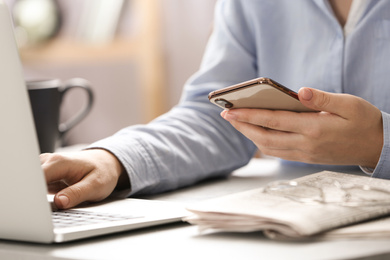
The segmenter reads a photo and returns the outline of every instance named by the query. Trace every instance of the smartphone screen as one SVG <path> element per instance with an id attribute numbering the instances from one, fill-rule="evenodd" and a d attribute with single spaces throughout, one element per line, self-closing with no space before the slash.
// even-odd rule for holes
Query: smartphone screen
<path id="1" fill-rule="evenodd" d="M 299 112 L 313 112 L 314 110 L 307 108 L 299 101 L 297 93 L 292 90 L 273 80 L 268 78 L 258 78 L 211 92 L 208 97 L 209 97 L 210 102 L 224 109 L 245 108 L 252 108 L 276 110 L 283 110 Z"/>

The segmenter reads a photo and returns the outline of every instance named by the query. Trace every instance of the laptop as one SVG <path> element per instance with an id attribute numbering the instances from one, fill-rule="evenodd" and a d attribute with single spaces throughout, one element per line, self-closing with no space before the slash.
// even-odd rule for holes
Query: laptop
<path id="1" fill-rule="evenodd" d="M 125 199 L 87 205 L 66 211 L 53 212 L 47 194 L 47 188 L 39 157 L 39 147 L 29 102 L 28 92 L 25 85 L 22 69 L 14 36 L 12 22 L 9 11 L 3 0 L 0 0 L 0 118 L 1 122 L 0 133 L 0 239 L 45 243 L 58 243 L 118 232 L 124 231 L 179 221 L 188 214 L 183 205 L 168 202 L 138 199 Z"/>

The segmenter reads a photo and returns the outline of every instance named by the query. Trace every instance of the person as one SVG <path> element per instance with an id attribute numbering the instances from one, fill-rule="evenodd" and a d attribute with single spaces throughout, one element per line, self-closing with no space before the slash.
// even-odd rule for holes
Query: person
<path id="1" fill-rule="evenodd" d="M 47 182 L 50 187 L 59 189 L 55 196 L 55 203 L 60 208 L 69 208 L 85 201 L 96 201 L 104 199 L 115 191 L 121 196 L 158 193 L 190 185 L 209 177 L 223 176 L 248 163 L 259 148 L 262 153 L 283 159 L 311 164 L 355 165 L 374 177 L 390 178 L 390 83 L 390 68 L 388 64 L 390 57 L 390 1 L 340 0 L 219 0 L 216 5 L 214 27 L 199 70 L 186 84 L 180 102 L 167 113 L 147 124 L 127 127 L 113 135 L 90 145 L 86 150 L 67 154 L 44 154 L 40 156 Z M 269 77 L 298 92 L 300 101 L 306 106 L 322 112 L 302 113 L 256 109 L 239 109 L 223 111 L 209 102 L 207 96 L 211 91 L 261 76 Z"/>

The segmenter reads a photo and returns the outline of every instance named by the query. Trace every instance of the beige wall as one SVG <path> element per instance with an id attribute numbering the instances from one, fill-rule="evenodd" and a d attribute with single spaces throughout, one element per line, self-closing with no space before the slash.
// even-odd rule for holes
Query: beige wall
<path id="1" fill-rule="evenodd" d="M 145 100 L 142 96 L 140 67 L 136 60 L 124 59 L 96 62 L 92 60 L 79 63 L 53 63 L 25 64 L 26 78 L 49 78 L 54 77 L 64 79 L 72 77 L 83 77 L 91 81 L 95 94 L 95 104 L 91 113 L 84 121 L 71 130 L 66 139 L 66 144 L 89 143 L 105 137 L 114 133 L 118 130 L 129 125 L 146 122 L 142 112 Z M 204 49 L 211 31 L 215 0 L 156 0 L 161 2 L 161 37 L 160 41 L 163 59 L 163 70 L 165 78 L 164 87 L 166 94 L 164 112 L 177 103 L 180 97 L 185 81 L 198 69 Z M 67 98 L 65 105 L 64 118 L 70 115 L 81 106 L 83 96 L 77 92 Z M 66 12 L 71 12 L 72 8 L 71 2 L 76 4 L 80 1 L 67 0 Z M 136 25 L 124 26 L 120 30 L 138 30 L 131 27 Z M 75 23 L 75 16 L 73 12 L 71 20 Z M 73 31 L 67 27 L 65 33 Z"/>

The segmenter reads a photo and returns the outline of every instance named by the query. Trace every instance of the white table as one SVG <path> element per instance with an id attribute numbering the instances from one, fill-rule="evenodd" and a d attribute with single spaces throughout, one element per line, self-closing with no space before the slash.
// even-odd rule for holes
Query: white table
<path id="1" fill-rule="evenodd" d="M 184 223 L 172 224 L 154 227 L 59 245 L 45 245 L 4 241 L 0 241 L 0 259 L 115 259 L 230 259 L 287 259 L 291 260 L 318 259 L 390 259 L 390 239 L 366 240 L 315 241 L 309 242 L 287 242 L 273 241 L 266 238 L 259 232 L 246 234 L 234 233 L 220 233 L 201 235 L 197 232 L 197 227 Z M 228 179 L 217 179 L 204 182 L 195 186 L 156 196 L 150 197 L 152 199 L 190 203 L 197 202 L 205 199 L 227 194 L 259 187 L 275 179 L 290 179 L 323 170 L 325 168 L 294 165 L 281 165 L 277 160 L 269 159 L 254 159 L 248 166 L 235 172 Z M 334 170 L 361 174 L 358 169 L 346 168 L 340 169 L 327 166 L 326 170 Z"/>

